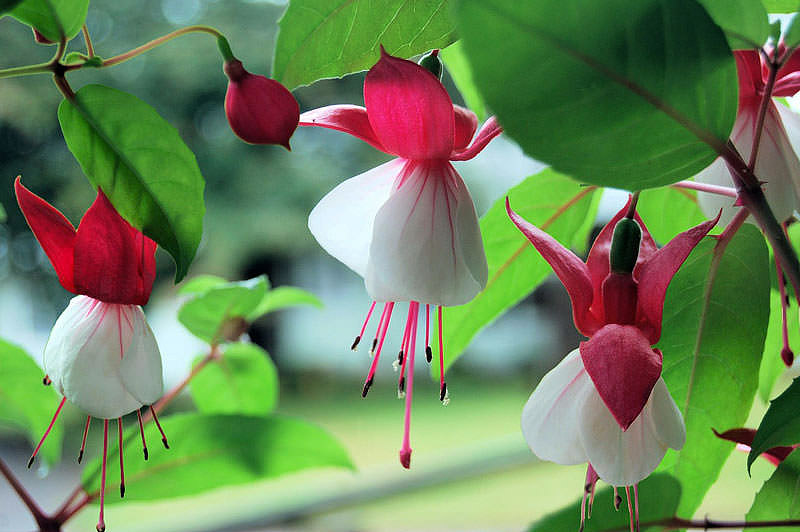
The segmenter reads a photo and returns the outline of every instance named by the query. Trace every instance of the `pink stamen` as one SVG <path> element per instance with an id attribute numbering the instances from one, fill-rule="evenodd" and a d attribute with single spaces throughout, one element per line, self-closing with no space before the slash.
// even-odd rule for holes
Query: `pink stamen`
<path id="1" fill-rule="evenodd" d="M 384 305 L 384 308 L 379 326 L 378 333 L 375 339 L 379 339 L 377 347 L 362 392 L 362 397 L 366 397 L 367 394 L 373 382 L 375 373 L 380 355 L 385 339 L 391 317 L 391 314 L 394 306 L 394 302 L 389 302 Z"/>
<path id="2" fill-rule="evenodd" d="M 359 344 L 363 336 L 374 309 L 376 305 L 376 301 L 373 301 L 369 308 L 367 315 L 364 321 L 359 334 L 355 339 L 351 346 L 351 350 L 356 351 Z"/>
<path id="3" fill-rule="evenodd" d="M 406 395 L 404 430 L 402 445 L 399 455 L 402 466 L 407 469 L 410 468 L 410 462 L 412 450 L 410 444 L 410 429 L 411 409 L 413 388 L 414 368 L 415 348 L 419 303 L 411 301 L 409 305 L 410 320 L 412 324 L 410 333 L 408 354 L 405 356 L 408 361 L 408 381 Z"/>
<path id="4" fill-rule="evenodd" d="M 414 320 L 414 325 L 416 328 L 416 319 L 414 318 L 411 304 L 409 304 L 408 314 L 407 316 L 401 348 L 401 359 L 398 361 L 401 363 L 400 374 L 398 382 L 398 389 L 400 394 L 404 393 L 405 387 L 405 377 L 407 362 L 409 357 L 408 356 L 410 337 L 412 325 L 412 320 Z"/>
<path id="5" fill-rule="evenodd" d="M 426 303 L 425 308 L 426 321 L 425 338 L 425 346 L 426 359 L 429 364 L 432 360 L 432 351 L 430 345 L 430 305 Z"/>
<path id="6" fill-rule="evenodd" d="M 632 502 L 630 494 L 629 487 L 625 485 L 625 489 L 629 514 L 630 532 L 638 532 L 634 530 L 634 518 L 632 506 Z"/>
<path id="7" fill-rule="evenodd" d="M 789 345 L 788 326 L 787 312 L 788 304 L 788 299 L 786 295 L 786 291 L 783 271 L 776 257 L 775 262 L 781 303 L 782 327 L 782 331 L 783 347 L 780 354 L 784 363 L 788 368 L 792 365 L 794 358 L 794 354 Z"/>
<path id="8" fill-rule="evenodd" d="M 96 526 L 97 532 L 105 532 L 104 511 L 104 500 L 106 480 L 107 462 L 108 436 L 108 428 L 109 420 L 104 418 L 104 436 L 101 475 L 100 505 L 98 522 Z"/>
<path id="9" fill-rule="evenodd" d="M 66 400 L 65 396 L 60 402 L 54 415 L 50 423 L 41 439 L 35 449 L 28 462 L 27 466 L 29 469 L 32 465 L 37 454 L 42 446 L 43 443 L 49 434 L 56 420 L 57 419 Z"/>
<path id="10" fill-rule="evenodd" d="M 118 435 L 119 460 L 120 464 L 120 497 L 123 498 L 125 493 L 125 478 L 124 474 L 123 453 L 123 447 L 122 424 L 122 419 L 121 417 L 117 419 Z"/>
<path id="11" fill-rule="evenodd" d="M 599 478 L 591 464 L 588 464 L 585 482 L 583 492 L 580 510 L 581 514 L 581 518 L 579 532 L 583 531 L 585 523 L 585 519 L 591 518 L 591 511 L 593 503 L 596 484 Z M 588 499 L 588 512 L 587 509 L 587 497 Z"/>
<path id="12" fill-rule="evenodd" d="M 444 402 L 447 396 L 447 386 L 444 380 L 444 366 L 443 343 L 443 332 L 442 307 L 438 305 L 438 328 L 439 350 L 440 376 L 440 401 Z"/>
<path id="13" fill-rule="evenodd" d="M 157 427 L 161 434 L 162 438 L 162 442 L 165 448 L 169 449 L 167 438 L 164 432 L 156 415 L 156 413 L 152 405 L 149 406 L 154 421 Z"/>
<path id="14" fill-rule="evenodd" d="M 383 329 L 385 321 L 387 317 L 387 304 L 384 304 L 384 308 L 381 314 L 376 332 L 372 342 L 371 347 L 369 351 L 369 355 L 373 356 L 375 352 L 379 339 L 380 334 Z"/>
<path id="15" fill-rule="evenodd" d="M 738 194 L 734 188 L 730 187 L 709 184 L 692 181 L 683 180 L 673 184 L 673 187 L 688 189 L 715 194 L 733 198 L 737 198 Z"/>
<path id="16" fill-rule="evenodd" d="M 617 486 L 613 486 L 614 499 L 613 501 L 614 509 L 618 511 L 621 504 L 622 500 L 621 496 L 619 495 Z"/>
<path id="17" fill-rule="evenodd" d="M 139 409 L 137 409 L 137 415 L 140 431 L 143 448 L 144 461 L 148 460 L 148 452 L 143 426 L 143 422 L 141 413 Z"/>
<path id="18" fill-rule="evenodd" d="M 638 484 L 634 484 L 633 488 L 634 492 L 634 506 L 635 524 L 635 528 L 636 532 L 639 532 L 640 528 L 639 511 L 639 503 L 638 488 Z"/>
<path id="19" fill-rule="evenodd" d="M 91 420 L 91 416 L 87 416 L 87 418 L 83 435 L 82 442 L 79 453 L 78 460 L 79 465 L 82 460 L 84 454 L 85 446 L 89 430 Z"/>

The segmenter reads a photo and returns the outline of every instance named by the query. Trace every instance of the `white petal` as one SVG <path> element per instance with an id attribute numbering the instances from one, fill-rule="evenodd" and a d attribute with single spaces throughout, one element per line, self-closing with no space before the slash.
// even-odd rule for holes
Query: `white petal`
<path id="1" fill-rule="evenodd" d="M 308 226 L 314 237 L 327 252 L 363 277 L 366 271 L 374 220 L 377 213 L 389 197 L 405 162 L 403 159 L 395 159 L 343 182 L 328 193 L 314 208 L 309 216 Z"/>
<path id="2" fill-rule="evenodd" d="M 160 352 L 154 336 L 146 320 L 142 309 L 137 305 L 126 305 L 122 306 L 123 319 L 133 322 L 133 333 L 131 341 L 123 356 L 120 369 L 122 380 L 129 393 L 142 403 L 148 405 L 155 403 L 162 394 L 163 388 L 162 365 Z"/>
<path id="3" fill-rule="evenodd" d="M 654 387 L 648 402 L 650 409 L 650 417 L 654 431 L 661 442 L 671 448 L 679 450 L 683 447 L 686 439 L 686 428 L 681 414 L 662 378 L 659 378 Z"/>
<path id="4" fill-rule="evenodd" d="M 800 115 L 784 105 L 777 103 L 775 105 L 785 130 L 789 142 L 796 156 L 800 157 Z M 792 178 L 795 195 L 798 200 L 795 209 L 800 203 L 800 175 L 793 175 Z"/>
<path id="5" fill-rule="evenodd" d="M 578 348 L 570 353 L 554 368 L 543 377 L 524 407 L 521 422 L 523 434 L 530 448 L 539 458 L 566 465 L 577 464 L 587 461 L 587 456 L 579 436 L 580 413 L 586 400 L 595 389 L 584 368 Z"/>
<path id="6" fill-rule="evenodd" d="M 367 289 L 372 298 L 379 301 L 413 301 L 441 305 L 458 305 L 468 302 L 486 285 L 487 266 L 478 224 L 471 198 L 461 178 L 449 162 L 409 161 L 403 173 L 402 182 L 376 215 L 365 279 Z"/>
<path id="7" fill-rule="evenodd" d="M 791 216 L 797 206 L 795 188 L 800 180 L 800 162 L 790 142 L 781 119 L 782 113 L 777 109 L 784 106 L 773 103 L 767 107 L 755 170 L 756 176 L 764 182 L 763 188 L 766 199 L 778 220 L 782 221 Z M 732 135 L 732 141 L 746 162 L 750 160 L 758 109 L 750 107 L 743 108 L 737 117 Z M 724 208 L 720 224 L 727 224 L 740 207 L 733 207 L 734 200 L 714 194 L 698 193 L 698 203 L 706 216 L 711 217 L 715 216 L 719 209 Z M 695 176 L 695 181 L 733 187 L 733 181 L 725 163 L 718 158 L 714 163 Z M 755 223 L 751 216 L 748 221 Z"/>
<path id="8" fill-rule="evenodd" d="M 70 401 L 93 417 L 110 419 L 120 417 L 142 406 L 127 390 L 121 379 L 120 367 L 124 352 L 132 339 L 133 327 L 123 319 L 120 305 L 101 302 L 85 296 L 76 296 L 55 323 L 45 350 L 45 369 L 58 390 Z"/>
<path id="9" fill-rule="evenodd" d="M 624 433 L 595 390 L 580 413 L 580 438 L 589 460 L 601 479 L 615 486 L 628 486 L 638 483 L 652 473 L 661 461 L 670 443 L 664 443 L 664 439 L 674 442 L 677 440 L 674 423 L 674 417 L 665 416 L 665 398 L 660 392 L 668 394 L 661 378 L 653 389 L 659 388 L 657 414 L 653 412 L 653 393 L 640 414 Z M 669 426 L 656 426 L 663 421 L 667 422 Z"/>

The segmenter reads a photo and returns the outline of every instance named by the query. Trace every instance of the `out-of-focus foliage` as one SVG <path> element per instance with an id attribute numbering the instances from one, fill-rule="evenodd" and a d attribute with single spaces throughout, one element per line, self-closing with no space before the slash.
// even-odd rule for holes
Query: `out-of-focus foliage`
<path id="1" fill-rule="evenodd" d="M 671 240 L 677 234 L 706 220 L 696 203 L 696 194 L 687 190 L 668 187 L 642 190 L 637 206 L 637 210 L 651 235 L 658 243 L 663 245 Z"/>
<path id="2" fill-rule="evenodd" d="M 800 507 L 797 503 L 800 493 L 800 453 L 794 451 L 778 467 L 771 477 L 766 481 L 754 500 L 752 505 L 746 516 L 748 522 L 757 521 L 790 519 L 796 520 L 800 517 Z M 749 531 L 766 532 L 776 529 L 767 527 L 754 527 L 746 529 Z M 783 531 L 798 532 L 800 527 L 780 527 Z"/>
<path id="3" fill-rule="evenodd" d="M 798 416 L 798 404 L 800 404 L 800 377 L 797 377 L 792 383 L 781 395 L 771 401 L 770 406 L 763 418 L 753 439 L 752 447 L 748 459 L 748 470 L 759 455 L 770 448 L 778 446 L 788 446 L 800 443 L 800 416 Z"/>
<path id="4" fill-rule="evenodd" d="M 752 0 L 699 0 L 714 21 L 725 33 L 729 44 L 732 49 L 756 49 L 766 43 L 770 30 L 767 13 L 762 4 Z"/>
<path id="5" fill-rule="evenodd" d="M 37 29 L 41 35 L 53 42 L 59 41 L 62 37 L 69 39 L 75 36 L 80 30 L 86 18 L 89 0 L 22 0 L 10 13 L 13 17 Z M 1 14 L 4 9 L 0 9 Z"/>

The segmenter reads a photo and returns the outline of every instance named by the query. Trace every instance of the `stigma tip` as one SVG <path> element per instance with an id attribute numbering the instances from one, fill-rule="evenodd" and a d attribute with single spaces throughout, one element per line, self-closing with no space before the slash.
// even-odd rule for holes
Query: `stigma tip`
<path id="1" fill-rule="evenodd" d="M 353 351 L 357 351 L 357 348 L 360 342 L 361 338 L 361 336 L 359 335 L 357 336 L 356 336 L 354 341 L 351 346 L 351 350 Z"/>
<path id="2" fill-rule="evenodd" d="M 400 461 L 402 466 L 407 469 L 410 469 L 410 462 L 412 449 L 401 449 L 399 453 Z"/>
<path id="3" fill-rule="evenodd" d="M 106 528 L 104 524 L 102 524 L 98 523 L 96 526 L 96 531 L 99 532 L 105 532 Z"/>
<path id="4" fill-rule="evenodd" d="M 425 349 L 426 359 L 428 363 L 431 363 L 432 359 L 432 350 L 430 346 L 426 346 Z"/>

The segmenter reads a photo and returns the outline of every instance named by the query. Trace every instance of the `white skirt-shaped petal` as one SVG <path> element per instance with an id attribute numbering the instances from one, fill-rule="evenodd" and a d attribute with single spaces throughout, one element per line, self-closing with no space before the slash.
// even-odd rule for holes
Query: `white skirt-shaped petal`
<path id="1" fill-rule="evenodd" d="M 44 358 L 45 371 L 58 391 L 71 402 L 91 416 L 106 419 L 118 418 L 156 400 L 161 394 L 162 384 L 161 357 L 151 331 L 147 325 L 140 307 L 133 305 L 108 304 L 86 296 L 75 296 L 56 321 L 45 349 Z"/>
<path id="2" fill-rule="evenodd" d="M 680 413 L 661 378 L 657 381 L 643 410 L 626 431 L 622 430 L 602 400 L 584 368 L 579 352 L 577 348 L 544 377 L 525 406 L 522 418 L 523 434 L 531 449 L 541 458 L 566 465 L 587 462 L 591 464 L 601 479 L 614 486 L 628 486 L 638 483 L 652 473 L 662 459 L 668 447 L 681 449 L 685 441 L 685 427 Z"/>

